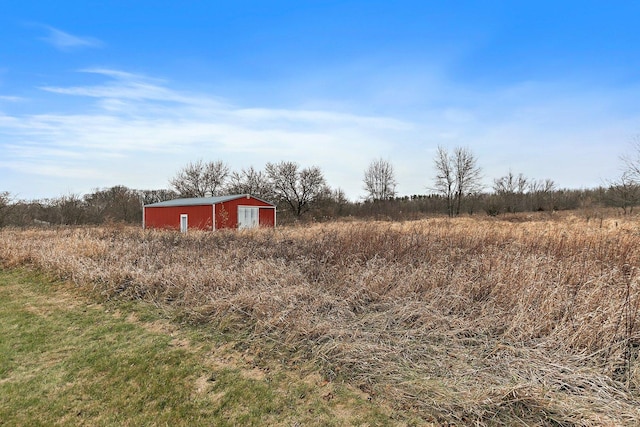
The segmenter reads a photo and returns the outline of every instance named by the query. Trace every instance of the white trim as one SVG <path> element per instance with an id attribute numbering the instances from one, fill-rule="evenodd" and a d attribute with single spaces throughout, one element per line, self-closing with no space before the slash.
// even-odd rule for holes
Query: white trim
<path id="1" fill-rule="evenodd" d="M 216 205 L 218 205 L 214 203 L 213 205 L 212 203 L 212 231 L 216 231 Z"/>

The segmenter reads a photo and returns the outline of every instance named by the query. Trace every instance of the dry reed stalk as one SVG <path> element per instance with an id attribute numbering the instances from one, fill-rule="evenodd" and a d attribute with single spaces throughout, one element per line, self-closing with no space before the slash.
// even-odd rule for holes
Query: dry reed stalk
<path id="1" fill-rule="evenodd" d="M 372 394 L 433 422 L 486 425 L 534 424 L 547 425 L 619 425 L 640 424 L 638 357 L 640 334 L 636 325 L 640 295 L 637 268 L 640 264 L 640 237 L 637 220 L 613 218 L 591 223 L 574 216 L 557 219 L 513 221 L 468 219 L 433 219 L 403 223 L 369 222 L 334 223 L 269 230 L 189 234 L 121 228 L 76 228 L 49 230 L 1 230 L 0 235 L 0 261 L 7 266 L 30 264 L 97 290 L 108 298 L 143 298 L 174 309 L 193 320 L 250 333 L 250 341 L 261 351 L 301 352 L 322 361 L 327 376 L 340 375 Z"/>

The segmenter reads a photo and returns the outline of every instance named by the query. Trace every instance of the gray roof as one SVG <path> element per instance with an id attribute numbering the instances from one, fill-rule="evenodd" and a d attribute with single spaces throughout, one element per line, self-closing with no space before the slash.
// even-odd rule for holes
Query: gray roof
<path id="1" fill-rule="evenodd" d="M 184 198 L 171 200 L 145 205 L 145 207 L 164 207 L 187 206 L 194 206 L 211 205 L 249 196 L 248 194 L 237 194 L 233 195 L 210 197 Z M 268 204 L 273 205 L 273 204 L 253 196 L 250 197 L 254 198 Z"/>

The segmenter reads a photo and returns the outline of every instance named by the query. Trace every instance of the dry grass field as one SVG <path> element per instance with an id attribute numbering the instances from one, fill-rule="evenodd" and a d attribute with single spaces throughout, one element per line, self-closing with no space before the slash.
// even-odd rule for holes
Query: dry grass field
<path id="1" fill-rule="evenodd" d="M 29 265 L 66 279 L 107 298 L 144 299 L 170 311 L 184 320 L 246 335 L 247 346 L 259 360 L 276 357 L 288 365 L 314 359 L 328 381 L 345 380 L 409 418 L 438 424 L 471 425 L 640 425 L 640 366 L 637 359 L 640 348 L 640 220 L 634 217 L 589 218 L 585 215 L 569 214 L 553 216 L 516 216 L 505 218 L 443 218 L 401 223 L 379 222 L 340 222 L 269 230 L 179 233 L 122 227 L 0 230 L 0 260 L 6 268 Z"/>

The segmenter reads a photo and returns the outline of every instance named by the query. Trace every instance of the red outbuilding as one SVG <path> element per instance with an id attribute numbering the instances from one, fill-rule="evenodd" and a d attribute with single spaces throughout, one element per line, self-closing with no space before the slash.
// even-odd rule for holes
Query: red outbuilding
<path id="1" fill-rule="evenodd" d="M 225 228 L 235 228 L 276 227 L 276 205 L 247 194 L 213 197 L 189 198 L 171 200 L 143 206 L 143 228 L 162 228 L 179 230 L 184 232 L 189 229 L 214 230 Z"/>

